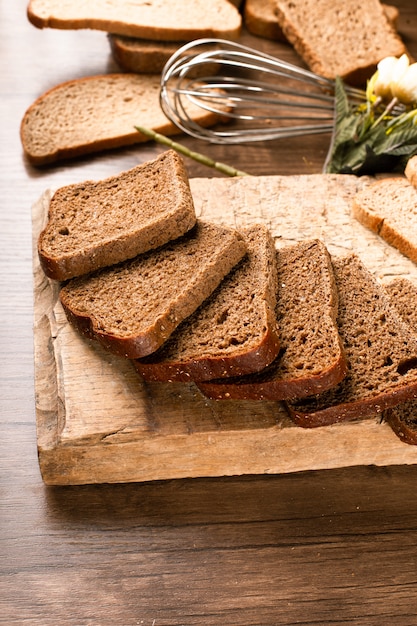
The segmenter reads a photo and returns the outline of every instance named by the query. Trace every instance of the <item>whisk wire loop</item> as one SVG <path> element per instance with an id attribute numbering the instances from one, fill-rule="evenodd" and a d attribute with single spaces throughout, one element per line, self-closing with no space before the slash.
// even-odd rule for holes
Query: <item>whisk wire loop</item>
<path id="1" fill-rule="evenodd" d="M 237 43 L 225 40 L 207 38 L 187 43 L 175 52 L 164 67 L 161 78 L 160 103 L 167 117 L 186 133 L 213 143 L 237 143 L 312 134 L 331 132 L 333 128 L 334 110 L 334 82 L 304 69 Z M 196 106 L 216 116 L 220 123 L 219 127 L 205 128 L 193 120 L 192 111 Z M 365 102 L 365 91 L 347 87 L 349 99 L 358 102 Z"/>

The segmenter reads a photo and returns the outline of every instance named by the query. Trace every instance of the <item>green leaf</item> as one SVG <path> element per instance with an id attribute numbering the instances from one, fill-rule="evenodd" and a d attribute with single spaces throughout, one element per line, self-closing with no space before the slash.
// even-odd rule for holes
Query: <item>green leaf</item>
<path id="1" fill-rule="evenodd" d="M 352 110 L 350 106 L 342 80 L 338 77 L 335 82 L 335 125 L 331 143 L 324 170 L 329 173 L 372 174 L 404 167 L 407 159 L 417 153 L 417 126 L 414 122 L 417 118 L 417 111 L 408 111 L 395 118 L 390 114 L 386 115 L 379 113 L 377 123 L 375 123 L 375 112 L 368 101 L 368 106 L 360 106 Z"/>

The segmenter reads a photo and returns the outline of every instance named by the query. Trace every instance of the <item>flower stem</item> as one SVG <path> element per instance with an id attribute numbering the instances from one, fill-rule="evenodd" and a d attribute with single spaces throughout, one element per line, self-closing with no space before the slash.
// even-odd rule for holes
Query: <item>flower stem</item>
<path id="1" fill-rule="evenodd" d="M 372 130 L 384 120 L 386 116 L 388 116 L 392 110 L 398 103 L 399 102 L 397 97 L 394 97 L 387 106 L 383 112 L 371 126 L 371 130 Z"/>
<path id="2" fill-rule="evenodd" d="M 169 138 L 150 129 L 140 126 L 135 126 L 135 129 L 139 132 L 151 138 L 157 142 L 168 146 L 174 150 L 196 161 L 232 177 L 237 176 L 249 176 L 249 174 L 223 163 L 214 161 L 214 160 L 200 153 L 189 150 L 188 148 L 174 141 Z"/>

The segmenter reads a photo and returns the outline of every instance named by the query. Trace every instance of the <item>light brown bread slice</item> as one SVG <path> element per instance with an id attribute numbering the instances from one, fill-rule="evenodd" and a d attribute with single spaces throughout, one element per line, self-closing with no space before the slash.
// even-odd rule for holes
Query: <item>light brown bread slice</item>
<path id="1" fill-rule="evenodd" d="M 123 261 L 160 246 L 182 235 L 195 225 L 196 218 L 193 201 L 183 160 L 176 152 L 169 150 L 154 160 L 103 180 L 85 182 L 62 187 L 55 192 L 50 203 L 47 223 L 38 240 L 38 252 L 41 265 L 46 275 L 50 278 L 63 281 Z"/>
<path id="2" fill-rule="evenodd" d="M 386 56 L 400 56 L 406 52 L 404 44 L 388 18 L 379 0 L 304 0 L 276 0 L 276 12 L 278 21 L 286 37 L 313 72 L 331 79 L 339 76 L 347 81 L 364 85 L 366 79 L 375 71 L 377 63 Z"/>
<path id="3" fill-rule="evenodd" d="M 109 74 L 77 79 L 63 83 L 46 92 L 37 99 L 25 113 L 21 123 L 20 133 L 22 145 L 26 156 L 31 163 L 38 166 L 70 158 L 147 141 L 150 139 L 135 130 L 135 124 L 147 127 L 168 136 L 180 133 L 179 129 L 167 119 L 160 106 L 159 100 L 160 84 L 160 74 L 141 75 L 132 73 Z M 196 106 L 190 106 L 188 114 L 201 125 L 206 126 L 215 122 L 219 118 Z"/>
<path id="4" fill-rule="evenodd" d="M 415 262 L 417 262 L 417 189 L 404 177 L 395 177 L 380 180 L 359 192 L 354 198 L 352 206 L 352 214 L 362 224 L 380 235 L 385 241 Z"/>
<path id="5" fill-rule="evenodd" d="M 249 252 L 240 263 L 223 281 L 210 297 L 191 317 L 187 318 L 161 349 L 147 358 L 135 361 L 135 366 L 144 379 L 150 381 L 197 381 L 257 371 L 269 364 L 279 352 L 279 336 L 275 315 L 276 293 L 276 256 L 274 242 L 270 233 L 264 225 L 255 225 L 242 231 Z"/>
<path id="6" fill-rule="evenodd" d="M 241 17 L 236 7 L 227 0 L 165 0 L 142 2 L 133 2 L 129 0 L 109 0 L 105 2 L 101 0 L 29 0 L 27 12 L 29 21 L 38 28 L 79 29 L 90 28 L 123 35 L 148 39 L 172 41 L 186 41 L 202 37 L 236 38 L 240 33 Z"/>
<path id="7" fill-rule="evenodd" d="M 120 67 L 129 72 L 145 74 L 155 74 L 161 72 L 167 61 L 185 42 L 175 42 L 153 41 L 113 34 L 109 34 L 109 40 L 110 46 L 113 57 Z"/>
<path id="8" fill-rule="evenodd" d="M 377 414 L 406 400 L 417 397 L 417 343 L 415 335 L 393 307 L 385 290 L 364 266 L 355 254 L 346 257 L 334 259 L 333 264 L 339 295 L 338 327 L 343 343 L 348 365 L 347 375 L 336 387 L 322 394 L 296 402 L 288 404 L 290 414 L 295 423 L 304 427 L 314 427 L 367 417 Z"/>
<path id="9" fill-rule="evenodd" d="M 294 245 L 280 249 L 277 253 L 278 283 L 276 315 L 280 331 L 281 350 L 279 356 L 265 371 L 249 376 L 200 383 L 199 387 L 205 395 L 213 399 L 286 400 L 303 397 L 323 391 L 339 383 L 346 371 L 346 364 L 336 323 L 338 304 L 338 297 L 329 252 L 320 240 L 307 240 Z"/>
<path id="10" fill-rule="evenodd" d="M 286 41 L 286 38 L 278 22 L 276 11 L 276 0 L 246 0 L 244 7 L 244 22 L 247 29 L 252 34 L 268 39 L 279 41 Z M 396 28 L 399 12 L 398 8 L 392 5 L 388 5 L 382 4 L 383 8 L 386 15 L 392 26 Z"/>
<path id="11" fill-rule="evenodd" d="M 404 278 L 397 278 L 388 283 L 385 287 L 392 303 L 406 323 L 410 325 L 417 337 L 417 288 L 416 284 Z M 384 419 L 388 422 L 395 433 L 402 441 L 411 445 L 417 445 L 417 400 L 410 400 L 384 412 Z"/>
<path id="12" fill-rule="evenodd" d="M 410 183 L 417 189 L 417 155 L 415 155 L 408 160 L 407 163 L 405 170 L 405 175 Z"/>
<path id="13" fill-rule="evenodd" d="M 248 31 L 253 34 L 264 38 L 279 41 L 286 41 L 286 38 L 278 22 L 275 10 L 276 0 L 246 0 L 243 13 L 244 23 Z"/>
<path id="14" fill-rule="evenodd" d="M 193 229 L 181 238 L 158 249 L 90 275 L 73 279 L 61 289 L 60 299 L 69 321 L 82 333 L 97 340 L 107 349 L 117 354 L 131 358 L 143 357 L 158 349 L 180 323 L 193 312 L 214 290 L 225 276 L 240 260 L 246 252 L 246 245 L 241 235 L 236 230 L 197 220 Z"/>

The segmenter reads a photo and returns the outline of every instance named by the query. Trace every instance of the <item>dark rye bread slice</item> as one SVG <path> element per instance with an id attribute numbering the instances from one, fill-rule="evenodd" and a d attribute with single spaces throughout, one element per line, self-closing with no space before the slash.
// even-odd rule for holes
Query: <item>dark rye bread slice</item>
<path id="1" fill-rule="evenodd" d="M 343 342 L 348 365 L 346 377 L 334 388 L 324 393 L 302 400 L 287 405 L 293 421 L 303 427 L 314 427 L 367 417 L 377 414 L 406 400 L 417 396 L 417 343 L 415 335 L 393 307 L 385 290 L 364 266 L 357 256 L 353 254 L 346 257 L 332 259 L 339 296 L 338 328 Z"/>
<path id="2" fill-rule="evenodd" d="M 47 223 L 38 240 L 38 252 L 41 265 L 46 275 L 50 278 L 62 281 L 118 263 L 160 246 L 186 233 L 196 222 L 194 205 L 183 160 L 176 152 L 169 150 L 154 160 L 114 176 L 98 181 L 88 181 L 63 187 L 55 192 L 50 203 Z"/>
<path id="3" fill-rule="evenodd" d="M 417 337 L 417 286 L 409 280 L 404 278 L 397 278 L 384 286 L 393 304 L 405 322 L 409 324 Z M 404 442 L 411 445 L 417 445 L 417 400 L 410 400 L 384 412 L 384 418 L 399 438 Z"/>
<path id="4" fill-rule="evenodd" d="M 72 279 L 61 289 L 60 299 L 69 321 L 83 334 L 98 341 L 106 348 L 115 353 L 132 359 L 145 356 L 158 349 L 180 323 L 193 312 L 213 291 L 225 276 L 240 260 L 246 252 L 246 244 L 237 230 L 198 220 L 193 229 L 181 238 L 168 244 L 157 250 L 148 252 L 124 263 L 101 270 L 93 274 Z"/>
<path id="5" fill-rule="evenodd" d="M 278 281 L 276 315 L 280 331 L 281 350 L 277 359 L 262 372 L 250 376 L 236 377 L 222 381 L 218 380 L 199 384 L 200 390 L 211 399 L 283 400 L 303 397 L 323 391 L 337 384 L 345 375 L 346 365 L 336 324 L 338 305 L 338 296 L 329 254 L 324 244 L 318 240 L 308 240 L 280 249 L 277 254 Z"/>
<path id="6" fill-rule="evenodd" d="M 191 317 L 187 318 L 160 350 L 146 358 L 135 361 L 135 366 L 144 379 L 150 381 L 199 381 L 218 377 L 229 376 L 233 373 L 245 373 L 257 371 L 269 364 L 278 355 L 279 345 L 278 329 L 275 317 L 276 289 L 276 258 L 274 240 L 265 225 L 254 225 L 242 231 L 249 252 L 236 268 L 228 275 L 211 296 Z"/>

